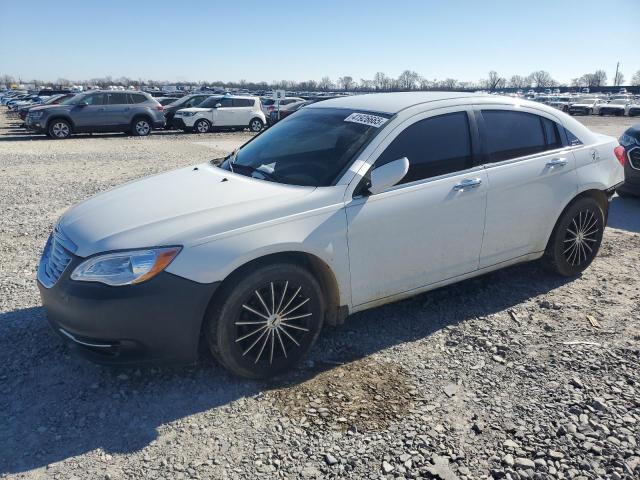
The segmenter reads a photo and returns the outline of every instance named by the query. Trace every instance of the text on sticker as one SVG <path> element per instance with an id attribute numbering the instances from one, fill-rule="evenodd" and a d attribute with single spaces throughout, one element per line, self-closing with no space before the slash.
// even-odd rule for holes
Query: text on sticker
<path id="1" fill-rule="evenodd" d="M 362 113 L 353 113 L 346 117 L 344 121 L 362 124 L 370 126 L 377 128 L 384 124 L 388 119 L 384 117 L 380 116 Z"/>

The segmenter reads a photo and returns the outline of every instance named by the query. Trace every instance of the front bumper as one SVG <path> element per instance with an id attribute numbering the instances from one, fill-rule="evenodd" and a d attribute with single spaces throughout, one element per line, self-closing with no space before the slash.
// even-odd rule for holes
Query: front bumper
<path id="1" fill-rule="evenodd" d="M 195 122 L 191 122 L 191 125 L 188 124 L 183 117 L 179 116 L 181 117 L 174 117 L 172 121 L 172 126 L 177 129 L 188 130 L 193 128 L 193 123 Z"/>
<path id="2" fill-rule="evenodd" d="M 83 259 L 73 256 L 71 261 L 56 283 L 48 289 L 38 280 L 41 299 L 49 322 L 55 332 L 84 356 L 98 363 L 120 364 L 156 362 L 183 363 L 193 363 L 197 358 L 201 327 L 208 305 L 219 283 L 201 284 L 164 272 L 142 284 L 119 287 L 113 287 L 98 283 L 71 281 L 70 274 Z"/>

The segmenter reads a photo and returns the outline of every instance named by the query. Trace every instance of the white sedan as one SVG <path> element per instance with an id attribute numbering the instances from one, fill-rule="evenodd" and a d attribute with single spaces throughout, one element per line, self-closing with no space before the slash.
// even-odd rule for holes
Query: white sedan
<path id="1" fill-rule="evenodd" d="M 430 92 L 362 95 L 324 101 L 305 107 L 254 138 L 219 164 L 209 162 L 135 181 L 96 196 L 68 210 L 57 223 L 45 247 L 38 272 L 38 284 L 49 321 L 60 336 L 92 359 L 113 364 L 153 360 L 195 362 L 201 337 L 218 361 L 237 375 L 254 378 L 270 377 L 294 366 L 311 348 L 325 323 L 340 324 L 351 314 L 522 262 L 540 259 L 558 275 L 576 277 L 593 262 L 602 240 L 610 197 L 623 180 L 624 150 L 614 138 L 594 133 L 569 116 L 543 104 L 501 96 Z"/>

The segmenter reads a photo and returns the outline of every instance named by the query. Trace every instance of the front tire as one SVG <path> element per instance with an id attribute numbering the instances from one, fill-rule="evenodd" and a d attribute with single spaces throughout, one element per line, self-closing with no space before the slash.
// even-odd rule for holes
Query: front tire
<path id="1" fill-rule="evenodd" d="M 249 126 L 249 130 L 254 133 L 258 133 L 259 132 L 264 128 L 264 124 L 261 119 L 257 118 L 254 118 L 250 121 Z"/>
<path id="2" fill-rule="evenodd" d="M 136 118 L 132 123 L 131 134 L 137 136 L 144 137 L 142 136 L 147 136 L 151 133 L 152 127 L 150 121 L 146 118 Z"/>
<path id="3" fill-rule="evenodd" d="M 195 122 L 193 129 L 196 133 L 208 133 L 211 129 L 211 124 L 208 120 L 204 119 L 200 119 Z"/>
<path id="4" fill-rule="evenodd" d="M 236 278 L 220 291 L 219 300 L 211 310 L 205 325 L 205 338 L 214 357 L 226 368 L 236 375 L 254 379 L 268 378 L 290 369 L 306 355 L 317 339 L 323 323 L 325 306 L 321 288 L 312 274 L 297 265 L 286 263 L 278 263 L 257 268 Z"/>
<path id="5" fill-rule="evenodd" d="M 553 271 L 563 276 L 570 277 L 578 275 L 589 266 L 597 254 L 603 237 L 605 221 L 605 215 L 600 204 L 595 199 L 587 197 L 578 200 L 566 209 L 557 222 L 546 250 L 544 259 L 547 266 Z"/>
<path id="6" fill-rule="evenodd" d="M 68 138 L 71 134 L 71 128 L 70 124 L 66 121 L 61 119 L 54 119 L 50 124 L 47 131 L 49 137 L 55 139 L 64 139 Z"/>

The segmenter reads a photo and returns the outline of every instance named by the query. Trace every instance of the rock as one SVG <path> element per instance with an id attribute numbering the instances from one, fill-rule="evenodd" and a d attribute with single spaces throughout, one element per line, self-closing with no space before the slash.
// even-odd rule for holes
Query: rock
<path id="1" fill-rule="evenodd" d="M 526 458 L 519 457 L 515 459 L 514 464 L 516 468 L 525 469 L 530 469 L 528 468 L 534 469 L 535 465 L 534 461 L 531 460 Z"/>
<path id="2" fill-rule="evenodd" d="M 605 411 L 607 410 L 607 406 L 604 399 L 600 397 L 595 397 L 591 400 L 590 405 L 591 407 L 598 411 Z"/>
<path id="3" fill-rule="evenodd" d="M 394 466 L 385 460 L 385 461 L 382 462 L 382 469 L 383 473 L 387 474 L 391 473 L 394 469 Z"/>
<path id="4" fill-rule="evenodd" d="M 331 466 L 336 464 L 337 462 L 338 464 L 338 459 L 335 458 L 331 453 L 327 453 L 326 455 L 325 453 L 325 460 L 327 464 Z"/>
<path id="5" fill-rule="evenodd" d="M 554 450 L 550 450 L 548 453 L 549 458 L 551 458 L 555 460 L 559 460 L 563 458 L 564 458 L 564 454 L 562 452 Z"/>
<path id="6" fill-rule="evenodd" d="M 444 390 L 445 394 L 449 397 L 452 397 L 457 394 L 459 390 L 459 386 L 456 384 L 449 384 L 445 386 Z"/>
<path id="7" fill-rule="evenodd" d="M 569 381 L 570 385 L 580 389 L 584 389 L 585 388 L 584 385 L 578 378 L 574 377 Z"/>
<path id="8" fill-rule="evenodd" d="M 506 363 L 506 362 L 505 358 L 499 355 L 493 355 L 492 358 L 495 361 L 502 364 Z"/>
<path id="9" fill-rule="evenodd" d="M 506 465 L 510 467 L 514 466 L 514 459 L 512 455 L 511 454 L 507 454 L 502 458 L 502 462 Z"/>
<path id="10" fill-rule="evenodd" d="M 503 443 L 503 447 L 510 449 L 519 449 L 520 447 L 520 445 L 514 441 L 510 439 L 508 439 Z"/>

